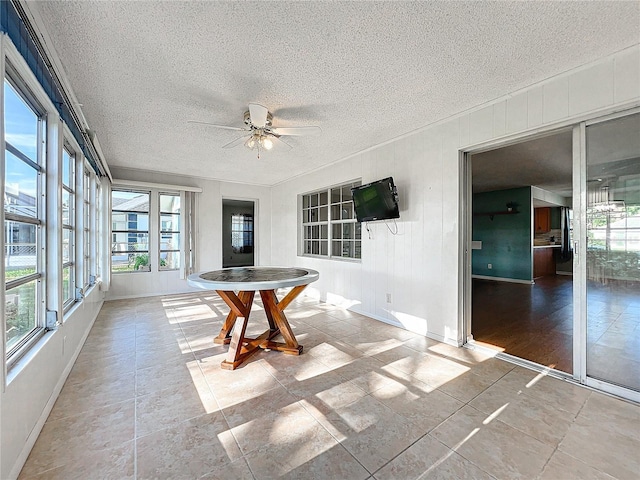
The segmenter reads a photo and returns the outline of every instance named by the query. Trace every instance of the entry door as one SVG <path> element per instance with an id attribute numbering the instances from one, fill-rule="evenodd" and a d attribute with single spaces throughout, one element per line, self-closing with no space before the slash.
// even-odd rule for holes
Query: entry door
<path id="1" fill-rule="evenodd" d="M 231 267 L 254 266 L 255 244 L 255 230 L 254 201 L 231 200 L 223 199 L 222 232 L 222 252 L 223 256 L 222 261 L 223 268 Z"/>
<path id="2" fill-rule="evenodd" d="M 578 278 L 574 295 L 576 317 L 576 355 L 573 359 L 579 361 L 581 382 L 636 400 L 640 399 L 640 134 L 640 113 L 636 112 L 581 125 L 574 131 L 574 170 L 577 174 L 573 181 L 581 186 L 574 196 L 575 244 L 578 261 L 574 265 L 574 278 Z"/>

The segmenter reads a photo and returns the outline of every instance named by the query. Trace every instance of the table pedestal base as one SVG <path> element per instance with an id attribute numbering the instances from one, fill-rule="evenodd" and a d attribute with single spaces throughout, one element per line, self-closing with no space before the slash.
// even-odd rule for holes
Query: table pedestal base
<path id="1" fill-rule="evenodd" d="M 233 291 L 227 291 L 217 290 L 218 294 L 231 309 L 218 335 L 214 339 L 215 344 L 230 344 L 226 359 L 220 364 L 223 369 L 233 370 L 241 365 L 260 349 L 267 349 L 280 351 L 290 355 L 301 355 L 304 346 L 299 345 L 284 314 L 284 310 L 304 289 L 307 285 L 301 285 L 293 288 L 282 300 L 278 300 L 274 290 L 261 290 L 260 293 L 270 328 L 256 338 L 250 338 L 245 336 L 248 321 L 255 293 L 254 291 L 241 291 L 237 294 Z M 285 342 L 276 342 L 272 340 L 281 333 Z"/>

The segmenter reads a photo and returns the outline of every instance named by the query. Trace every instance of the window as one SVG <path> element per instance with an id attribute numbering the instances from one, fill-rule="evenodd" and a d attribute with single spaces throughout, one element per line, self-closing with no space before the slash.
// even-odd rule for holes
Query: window
<path id="1" fill-rule="evenodd" d="M 40 108 L 36 108 L 36 103 L 30 99 L 27 88 L 18 88 L 19 83 L 13 81 L 13 77 L 4 79 L 4 126 L 5 148 L 4 204 L 5 278 L 5 319 L 7 360 L 14 358 L 43 332 L 43 311 L 40 307 L 44 257 L 40 247 L 44 233 L 43 214 L 44 207 L 39 203 L 43 189 L 44 167 L 45 123 Z"/>
<path id="2" fill-rule="evenodd" d="M 150 193 L 124 190 L 112 190 L 112 246 L 111 250 L 112 266 L 112 272 L 117 273 L 139 271 L 150 271 L 149 248 L 149 209 Z"/>
<path id="3" fill-rule="evenodd" d="M 361 224 L 356 221 L 351 192 L 352 187 L 360 185 L 360 181 L 349 183 L 302 195 L 302 249 L 303 255 L 322 256 L 327 257 L 361 259 Z"/>
<path id="4" fill-rule="evenodd" d="M 76 280 L 75 261 L 75 250 L 76 246 L 75 233 L 75 156 L 65 147 L 63 150 L 62 181 L 61 185 L 62 193 L 62 275 L 63 305 L 66 310 L 75 302 L 75 284 Z"/>
<path id="5" fill-rule="evenodd" d="M 92 262 L 91 235 L 91 229 L 94 225 L 93 216 L 92 201 L 95 201 L 94 184 L 91 180 L 89 171 L 86 167 L 83 176 L 83 232 L 82 240 L 83 250 L 83 287 L 86 289 L 91 283 L 91 266 Z"/>
<path id="6" fill-rule="evenodd" d="M 232 222 L 231 229 L 231 233 L 232 249 L 233 253 L 253 253 L 253 215 L 249 214 L 232 214 L 231 218 Z"/>
<path id="7" fill-rule="evenodd" d="M 180 195 L 172 193 L 159 193 L 160 217 L 160 233 L 159 270 L 176 270 L 180 268 L 180 234 L 181 208 Z"/>

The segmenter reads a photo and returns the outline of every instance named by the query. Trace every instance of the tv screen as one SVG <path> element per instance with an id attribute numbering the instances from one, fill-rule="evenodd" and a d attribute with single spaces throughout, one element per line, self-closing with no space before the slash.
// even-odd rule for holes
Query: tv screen
<path id="1" fill-rule="evenodd" d="M 351 188 L 357 221 L 362 222 L 399 218 L 399 209 L 396 189 L 392 176 L 361 186 Z"/>

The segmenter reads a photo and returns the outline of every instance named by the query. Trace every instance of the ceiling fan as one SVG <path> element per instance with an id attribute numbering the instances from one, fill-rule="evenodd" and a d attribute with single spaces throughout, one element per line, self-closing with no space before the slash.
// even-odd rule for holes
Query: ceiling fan
<path id="1" fill-rule="evenodd" d="M 273 117 L 266 107 L 259 104 L 249 103 L 249 110 L 244 113 L 244 127 L 229 126 L 197 121 L 188 121 L 191 123 L 202 124 L 224 129 L 245 132 L 242 136 L 222 146 L 222 148 L 232 148 L 242 144 L 252 150 L 256 150 L 260 159 L 260 150 L 271 150 L 275 144 L 288 149 L 292 147 L 285 142 L 279 137 L 288 136 L 295 136 L 316 135 L 322 132 L 320 127 L 314 126 L 286 127 L 274 127 L 272 124 Z"/>

